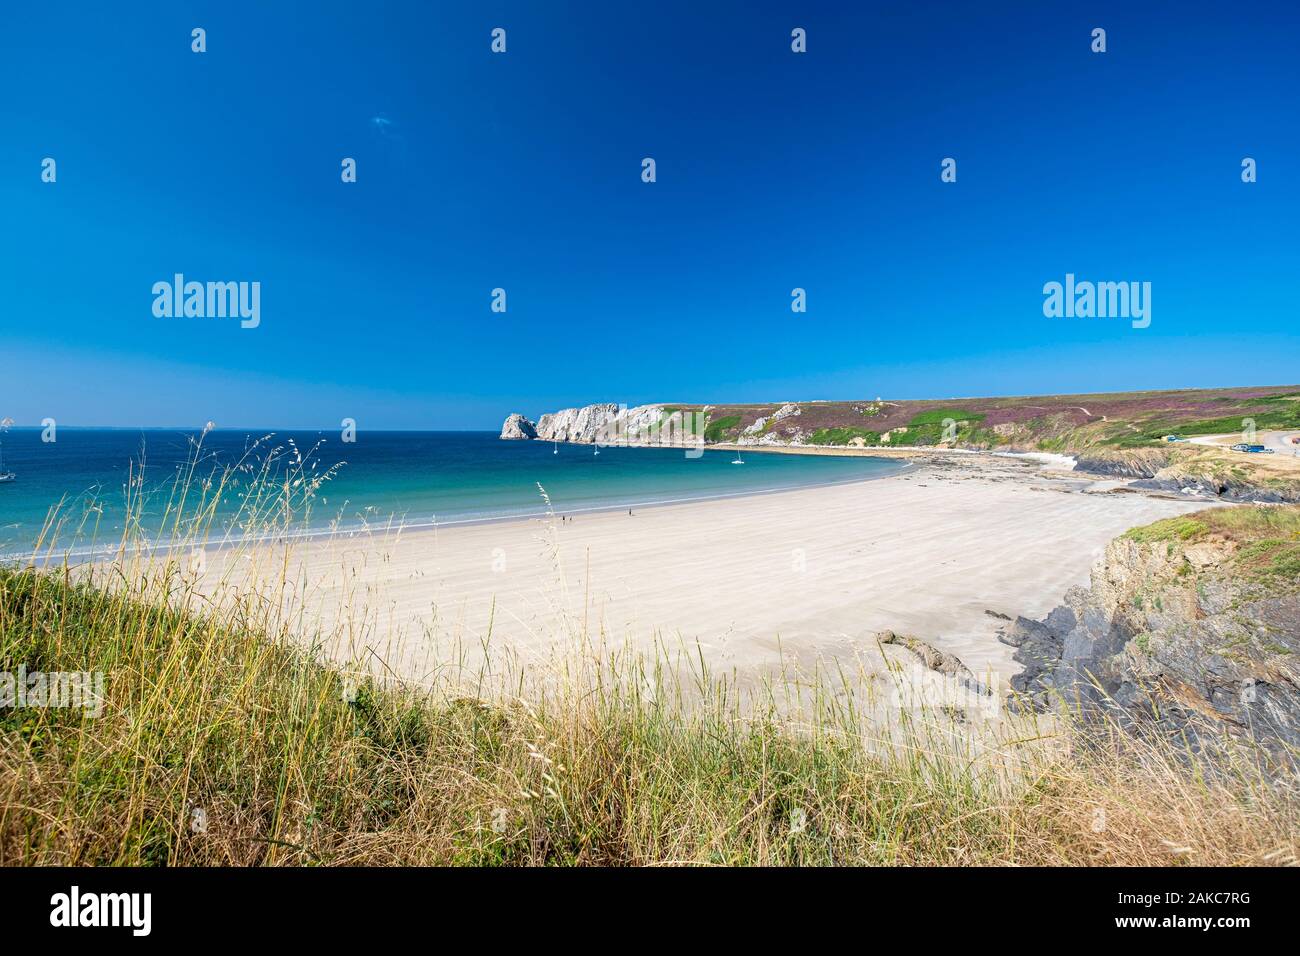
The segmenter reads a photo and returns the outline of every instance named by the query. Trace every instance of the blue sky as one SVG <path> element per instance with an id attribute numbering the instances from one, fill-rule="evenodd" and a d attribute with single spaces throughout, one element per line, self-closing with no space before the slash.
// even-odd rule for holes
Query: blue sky
<path id="1" fill-rule="evenodd" d="M 1292 4 L 934 2 L 888 3 L 313 3 L 26 4 L 2 14 L 0 76 L 6 104 L 0 135 L 0 335 L 0 413 L 30 424 L 52 415 L 62 424 L 322 426 L 353 416 L 363 428 L 496 428 L 504 415 L 599 401 L 727 401 L 1022 394 L 1300 382 L 1300 188 L 1294 170 L 1300 159 L 1300 11 Z M 1152 324 L 1043 317 L 1041 286 L 1070 272 L 1082 278 L 1152 282 Z M 260 281 L 261 323 L 153 316 L 151 286 L 180 272 L 189 279 Z M 340 182 L 342 157 L 358 160 L 358 183 Z M 957 158 L 958 182 L 940 183 L 939 162 Z M 790 30 L 807 29 L 808 53 L 791 53 Z M 507 29 L 507 53 L 490 53 L 490 30 Z M 790 312 L 791 288 L 807 289 L 808 312 Z M 1258 160 L 1259 182 L 1240 182 L 1244 156 Z M 508 312 L 489 311 L 492 288 L 507 289 Z M 58 182 L 40 182 L 40 161 L 56 158 Z M 1090 31 L 1107 29 L 1107 53 L 1090 52 Z M 190 52 L 194 26 L 207 29 L 207 53 Z M 656 158 L 658 182 L 640 181 L 644 156 Z"/>

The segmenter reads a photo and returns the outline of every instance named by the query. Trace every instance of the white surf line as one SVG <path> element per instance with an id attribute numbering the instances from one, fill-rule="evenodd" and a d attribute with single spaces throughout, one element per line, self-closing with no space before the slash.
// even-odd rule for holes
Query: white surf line
<path id="1" fill-rule="evenodd" d="M 995 456 L 1029 460 L 1038 462 L 1046 467 L 1054 466 L 1067 471 L 1073 471 L 1077 466 L 1077 459 L 1073 456 L 1048 452 L 991 452 Z"/>

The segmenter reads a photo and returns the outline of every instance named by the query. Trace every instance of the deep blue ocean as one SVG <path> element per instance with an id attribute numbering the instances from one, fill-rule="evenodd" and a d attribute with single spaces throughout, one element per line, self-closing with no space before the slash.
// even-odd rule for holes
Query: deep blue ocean
<path id="1" fill-rule="evenodd" d="M 310 514 L 312 527 L 373 525 L 395 517 L 409 525 L 448 524 L 546 513 L 537 485 L 544 487 L 556 512 L 638 507 L 676 501 L 751 494 L 803 486 L 861 480 L 896 473 L 902 466 L 884 459 L 744 453 L 744 465 L 734 465 L 735 451 L 708 451 L 692 460 L 681 449 L 601 447 L 597 456 L 592 446 L 498 440 L 496 433 L 359 431 L 353 443 L 344 443 L 340 432 L 214 430 L 206 434 L 166 429 L 104 429 L 60 427 L 53 442 L 43 442 L 40 428 L 12 428 L 0 437 L 5 469 L 18 475 L 14 482 L 0 483 L 0 554 L 30 548 L 51 507 L 62 500 L 65 515 L 81 517 L 92 500 L 100 509 L 96 540 L 111 545 L 121 533 L 129 469 L 143 462 L 143 483 L 153 493 L 144 519 L 146 527 L 159 521 L 167 488 L 201 443 L 202 461 L 195 473 L 200 479 L 239 460 L 254 441 L 266 439 L 252 459 L 259 462 L 270 449 L 295 447 L 315 463 L 317 473 L 336 465 L 335 477 L 321 487 Z M 218 525 L 237 509 L 237 494 L 222 503 Z M 65 533 L 59 547 L 82 545 Z"/>

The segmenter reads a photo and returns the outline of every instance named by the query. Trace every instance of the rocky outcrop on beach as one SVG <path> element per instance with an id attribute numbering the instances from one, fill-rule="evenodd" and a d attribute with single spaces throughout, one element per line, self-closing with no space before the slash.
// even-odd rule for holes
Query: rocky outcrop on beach
<path id="1" fill-rule="evenodd" d="M 1172 469 L 1165 469 L 1152 477 L 1132 482 L 1129 487 L 1144 490 L 1169 492 L 1186 495 L 1193 495 L 1239 503 L 1270 503 L 1279 504 L 1300 502 L 1300 487 L 1293 485 L 1269 487 L 1255 481 L 1243 480 L 1234 477 L 1184 474 Z"/>
<path id="2" fill-rule="evenodd" d="M 507 417 L 499 437 L 504 440 L 524 440 L 537 438 L 536 425 L 521 414 L 515 413 Z"/>
<path id="3" fill-rule="evenodd" d="M 967 666 L 956 656 L 940 650 L 928 642 L 913 635 L 898 634 L 891 630 L 876 633 L 875 640 L 882 645 L 895 645 L 905 648 L 918 658 L 919 662 L 929 670 L 954 679 L 964 688 L 985 696 L 991 695 L 991 690 L 976 679 Z"/>
<path id="4" fill-rule="evenodd" d="M 1061 707 L 1092 716 L 1110 715 L 1132 731 L 1176 734 L 1188 740 L 1196 751 L 1212 750 L 1220 736 L 1248 736 L 1279 755 L 1300 744 L 1300 550 L 1293 542 L 1300 522 L 1295 509 L 1264 508 L 1202 513 L 1137 529 L 1113 541 L 1092 570 L 1090 587 L 1070 589 L 1062 603 L 1040 622 L 1020 617 L 1004 627 L 999 639 L 1016 648 L 1015 657 L 1025 668 L 1011 680 L 1020 705 L 1041 708 Z"/>
<path id="5" fill-rule="evenodd" d="M 1111 478 L 1146 479 L 1152 478 L 1168 464 L 1168 457 L 1162 454 L 1154 454 L 1144 451 L 1118 454 L 1084 453 L 1075 456 L 1075 470 Z"/>
<path id="6" fill-rule="evenodd" d="M 1242 503 L 1300 503 L 1300 482 L 1277 480 L 1270 484 L 1269 475 L 1233 468 L 1234 462 L 1219 459 L 1199 460 L 1192 457 L 1204 447 L 1192 451 L 1184 446 L 1178 449 L 1133 449 L 1120 452 L 1079 454 L 1076 458 L 1076 471 L 1120 479 L 1133 479 L 1128 487 L 1139 490 L 1162 492 Z M 1253 466 L 1253 460 L 1242 463 Z"/>

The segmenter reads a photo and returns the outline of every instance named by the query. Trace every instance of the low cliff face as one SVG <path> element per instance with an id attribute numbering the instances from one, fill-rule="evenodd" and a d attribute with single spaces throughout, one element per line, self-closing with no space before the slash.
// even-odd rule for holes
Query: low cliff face
<path id="1" fill-rule="evenodd" d="M 1076 470 L 1113 478 L 1140 479 L 1149 479 L 1169 466 L 1171 457 L 1166 449 L 1138 449 L 1099 451 L 1094 449 L 1076 455 Z"/>
<path id="2" fill-rule="evenodd" d="M 1131 486 L 1140 489 L 1192 495 L 1232 502 L 1300 503 L 1300 479 L 1281 471 L 1273 473 L 1256 466 L 1272 465 L 1274 461 L 1262 456 L 1238 456 L 1235 460 L 1222 450 L 1181 445 L 1157 449 L 1135 449 L 1105 452 L 1090 451 L 1076 455 L 1076 471 L 1124 479 L 1137 479 Z"/>
<path id="3" fill-rule="evenodd" d="M 1197 748 L 1210 747 L 1219 734 L 1251 736 L 1279 754 L 1300 744 L 1300 507 L 1245 507 L 1216 509 L 1132 530 L 1111 543 L 1093 570 L 1090 588 L 1074 588 L 1043 622 L 1018 618 L 999 638 L 1017 649 L 1015 658 L 1026 666 L 1011 684 L 1032 707 L 1064 706 L 1090 713 L 1110 713 L 1132 728 L 1183 733 Z"/>

